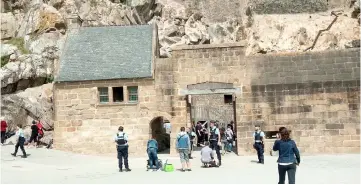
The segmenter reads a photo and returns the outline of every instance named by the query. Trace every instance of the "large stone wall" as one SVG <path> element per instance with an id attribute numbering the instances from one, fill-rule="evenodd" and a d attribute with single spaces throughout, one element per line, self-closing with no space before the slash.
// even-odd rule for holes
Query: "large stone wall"
<path id="1" fill-rule="evenodd" d="M 251 0 L 253 1 L 249 1 L 249 3 L 253 8 L 254 11 L 258 14 L 284 14 L 305 13 L 313 13 L 327 11 L 328 9 L 328 1 L 326 0 Z"/>
<path id="2" fill-rule="evenodd" d="M 299 145 L 302 152 L 311 153 L 359 152 L 359 50 L 333 51 L 314 53 L 252 57 L 244 57 L 244 47 L 232 45 L 226 47 L 218 46 L 199 48 L 203 46 L 193 46 L 174 49 L 173 57 L 176 62 L 172 65 L 177 65 L 174 78 L 177 83 L 173 85 L 177 92 L 188 87 L 187 85 L 209 81 L 231 83 L 244 90 L 241 94 L 237 94 L 236 111 L 238 138 L 238 153 L 241 155 L 253 152 L 252 145 L 253 141 L 252 134 L 256 122 L 262 124 L 262 128 L 266 131 L 277 131 L 280 126 L 289 127 L 292 131 L 292 136 Z M 266 151 L 268 152 L 274 140 L 270 139 L 266 143 Z M 179 117 L 176 123 L 183 123 L 187 121 L 185 117 Z M 180 112 L 187 111 L 185 107 L 179 107 Z"/>

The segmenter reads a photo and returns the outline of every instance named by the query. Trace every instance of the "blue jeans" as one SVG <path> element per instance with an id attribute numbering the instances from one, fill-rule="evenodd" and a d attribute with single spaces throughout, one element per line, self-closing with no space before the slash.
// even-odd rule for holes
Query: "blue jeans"
<path id="1" fill-rule="evenodd" d="M 156 166 L 155 170 L 156 169 L 160 168 L 159 167 L 157 153 L 157 149 L 153 148 L 149 148 L 147 151 L 149 159 L 149 164 L 150 168 L 153 168 L 154 164 Z"/>

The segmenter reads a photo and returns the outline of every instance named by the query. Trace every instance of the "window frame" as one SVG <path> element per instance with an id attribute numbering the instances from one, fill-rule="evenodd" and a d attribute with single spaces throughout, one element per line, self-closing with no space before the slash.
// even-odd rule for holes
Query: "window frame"
<path id="1" fill-rule="evenodd" d="M 98 93 L 98 100 L 100 101 L 97 101 L 101 104 L 105 104 L 110 103 L 109 88 L 110 87 L 97 87 Z M 103 102 L 101 101 L 102 97 L 107 97 L 108 102 L 107 100 L 107 102 Z M 102 94 L 101 88 L 102 89 L 106 89 L 106 95 Z"/>
<path id="2" fill-rule="evenodd" d="M 131 103 L 138 103 L 139 101 L 139 87 L 137 86 L 129 86 L 127 87 L 128 95 L 128 102 Z M 131 96 L 136 96 L 136 100 L 131 100 Z M 131 89 L 136 89 L 136 94 L 135 92 L 131 92 Z"/>

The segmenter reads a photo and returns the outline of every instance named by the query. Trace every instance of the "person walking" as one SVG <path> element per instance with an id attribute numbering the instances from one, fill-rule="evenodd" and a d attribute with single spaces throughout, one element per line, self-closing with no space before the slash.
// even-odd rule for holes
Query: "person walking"
<path id="1" fill-rule="evenodd" d="M 181 172 L 190 171 L 191 171 L 191 168 L 189 158 L 190 143 L 190 139 L 188 135 L 185 131 L 185 127 L 181 127 L 180 132 L 177 136 L 176 145 L 176 147 L 179 153 L 182 166 Z M 187 166 L 187 170 L 186 168 Z"/>
<path id="2" fill-rule="evenodd" d="M 6 133 L 7 127 L 7 123 L 4 118 L 5 117 L 1 117 L 1 144 L 4 145 Z"/>
<path id="3" fill-rule="evenodd" d="M 194 131 L 193 133 L 192 128 L 188 127 L 190 128 L 187 128 L 187 133 L 190 139 L 190 148 L 189 155 L 189 159 L 193 159 L 191 153 L 192 155 L 194 141 L 195 137 L 196 137 Z"/>
<path id="4" fill-rule="evenodd" d="M 123 158 L 124 160 L 125 171 L 130 173 L 131 169 L 129 169 L 128 158 L 128 147 L 129 149 L 128 142 L 128 137 L 126 133 L 124 133 L 124 129 L 121 125 L 118 129 L 118 132 L 115 137 L 115 141 L 117 145 L 117 154 L 118 162 L 119 172 L 123 172 Z"/>
<path id="5" fill-rule="evenodd" d="M 28 147 L 29 148 L 32 143 L 33 142 L 34 142 L 33 146 L 36 146 L 38 141 L 37 138 L 38 140 L 38 128 L 36 124 L 36 122 L 34 119 L 32 122 L 31 130 L 31 134 Z"/>
<path id="6" fill-rule="evenodd" d="M 227 152 L 232 152 L 233 138 L 234 138 L 233 136 L 234 134 L 232 129 L 231 126 L 228 126 L 226 132 L 226 141 L 227 139 L 226 147 L 227 151 L 226 149 Z"/>
<path id="7" fill-rule="evenodd" d="M 211 149 L 216 151 L 218 162 L 218 166 L 221 166 L 221 155 L 220 150 L 221 142 L 221 138 L 219 129 L 215 126 L 215 122 L 213 121 L 211 121 L 210 124 L 210 138 L 209 136 L 210 145 Z"/>
<path id="8" fill-rule="evenodd" d="M 285 184 L 285 178 L 286 172 L 287 172 L 289 184 L 295 184 L 296 166 L 297 165 L 299 165 L 301 160 L 300 157 L 299 151 L 294 140 L 293 141 L 290 137 L 289 131 L 285 127 L 281 128 L 279 134 L 277 134 L 277 138 L 278 138 L 275 142 L 273 147 L 273 151 L 279 151 L 279 156 L 277 162 L 278 162 L 278 166 L 279 180 L 278 184 Z"/>
<path id="9" fill-rule="evenodd" d="M 255 128 L 255 133 L 254 131 L 253 135 L 255 142 L 253 146 L 254 148 L 257 152 L 258 159 L 258 163 L 263 164 L 264 164 L 264 144 L 263 142 L 265 135 L 263 131 L 262 132 L 259 125 L 256 125 Z"/>
<path id="10" fill-rule="evenodd" d="M 43 137 L 44 136 L 44 132 L 42 124 L 38 118 L 38 120 L 36 125 L 38 128 L 38 134 L 37 143 L 37 147 L 41 146 L 40 145 L 40 141 Z"/>
<path id="11" fill-rule="evenodd" d="M 199 122 L 197 122 L 196 128 L 197 142 L 197 147 L 201 147 L 201 143 L 203 143 L 202 124 Z"/>
<path id="12" fill-rule="evenodd" d="M 11 154 L 12 156 L 16 157 L 17 151 L 18 153 L 18 149 L 20 146 L 20 150 L 21 148 L 23 154 L 22 158 L 27 158 L 27 156 L 26 152 L 24 148 L 25 139 L 24 134 L 24 132 L 22 128 L 22 125 L 18 125 L 17 129 L 16 136 L 18 136 L 17 144 L 15 146 L 15 152 Z"/>
<path id="13" fill-rule="evenodd" d="M 226 154 L 227 149 L 227 145 L 228 143 L 226 137 L 226 131 L 224 127 L 223 126 L 220 130 L 221 142 L 222 146 L 221 144 L 221 154 L 224 155 Z"/>

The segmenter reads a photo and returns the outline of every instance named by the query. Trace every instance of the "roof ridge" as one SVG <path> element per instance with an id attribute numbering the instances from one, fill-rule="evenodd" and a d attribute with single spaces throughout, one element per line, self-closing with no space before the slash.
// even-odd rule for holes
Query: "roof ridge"
<path id="1" fill-rule="evenodd" d="M 82 26 L 79 28 L 84 28 L 95 27 L 99 28 L 100 27 L 134 27 L 147 26 L 151 26 L 151 24 L 148 24 L 146 23 L 144 24 L 128 25 L 107 25 L 91 26 Z"/>

